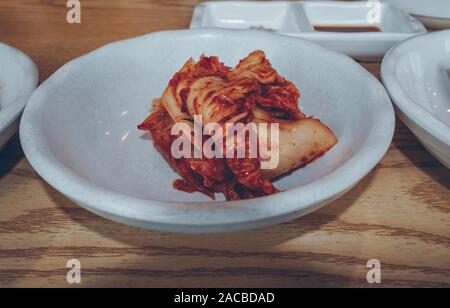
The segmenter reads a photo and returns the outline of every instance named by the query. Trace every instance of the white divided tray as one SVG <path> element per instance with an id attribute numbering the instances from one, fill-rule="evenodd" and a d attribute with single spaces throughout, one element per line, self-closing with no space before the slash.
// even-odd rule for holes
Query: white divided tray
<path id="1" fill-rule="evenodd" d="M 395 44 L 418 34 L 425 33 L 426 29 L 420 22 L 404 12 L 388 4 L 371 1 L 336 2 L 328 1 L 316 1 L 296 2 L 274 1 L 265 2 L 259 1 L 224 1 L 220 2 L 205 2 L 197 6 L 194 12 L 190 28 L 212 27 L 234 29 L 259 29 L 265 31 L 270 31 L 285 35 L 301 37 L 320 44 L 330 49 L 343 53 L 360 60 L 379 60 Z"/>

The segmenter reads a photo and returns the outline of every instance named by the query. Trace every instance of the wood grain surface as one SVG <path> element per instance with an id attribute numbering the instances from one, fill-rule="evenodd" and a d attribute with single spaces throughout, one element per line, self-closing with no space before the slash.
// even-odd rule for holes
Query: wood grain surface
<path id="1" fill-rule="evenodd" d="M 398 122 L 394 140 L 387 154 L 378 166 L 351 191 L 337 201 L 310 215 L 287 223 L 259 230 L 221 235 L 182 235 L 143 230 L 114 223 L 94 215 L 79 207 L 48 186 L 32 169 L 23 155 L 18 138 L 14 138 L 0 154 L 0 287 L 74 287 L 66 282 L 66 262 L 73 258 L 80 259 L 82 267 L 82 287 L 305 287 L 321 286 L 326 287 L 450 287 L 450 172 L 427 152 L 405 126 Z M 188 27 L 193 8 L 199 1 L 101 0 L 82 1 L 82 25 L 66 24 L 66 1 L 38 0 L 9 1 L 0 0 L 0 40 L 24 51 L 37 62 L 42 82 L 64 63 L 109 42 L 160 30 Z M 382 263 L 382 285 L 368 285 L 366 281 L 366 262 L 374 257 Z M 379 76 L 379 64 L 362 64 L 375 75 Z"/>

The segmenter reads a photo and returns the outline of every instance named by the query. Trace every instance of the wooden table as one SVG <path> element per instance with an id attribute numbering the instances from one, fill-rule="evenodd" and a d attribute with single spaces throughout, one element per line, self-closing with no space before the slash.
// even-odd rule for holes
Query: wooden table
<path id="1" fill-rule="evenodd" d="M 16 136 L 0 154 L 0 287 L 71 286 L 66 281 L 66 261 L 75 257 L 82 262 L 82 287 L 150 286 L 155 287 L 298 287 L 306 286 L 373 287 L 381 286 L 450 287 L 450 172 L 427 152 L 405 126 L 398 122 L 396 133 L 388 153 L 374 171 L 341 199 L 310 215 L 287 223 L 255 231 L 221 235 L 182 235 L 143 230 L 114 223 L 94 215 L 79 207 L 46 184 L 33 170 L 25 159 Z M 66 24 L 66 0 L 0 1 L 0 41 L 13 45 L 30 55 L 38 64 L 41 82 L 66 62 L 106 43 L 163 29 L 187 28 L 196 0 L 151 1 L 147 0 L 122 1 L 98 0 L 82 1 L 82 25 Z M 366 281 L 366 261 L 374 258 L 380 260 L 382 267 L 382 285 L 368 285 Z M 378 76 L 380 64 L 363 64 L 369 71 Z"/>

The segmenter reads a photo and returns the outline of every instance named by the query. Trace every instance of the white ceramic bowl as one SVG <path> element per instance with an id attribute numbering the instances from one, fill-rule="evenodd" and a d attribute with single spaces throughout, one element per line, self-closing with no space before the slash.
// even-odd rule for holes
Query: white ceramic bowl
<path id="1" fill-rule="evenodd" d="M 399 8 L 404 10 L 417 18 L 429 27 L 432 28 L 439 29 L 450 28 L 450 1 L 448 0 L 381 0 L 384 2 L 389 3 Z"/>
<path id="2" fill-rule="evenodd" d="M 32 60 L 18 50 L 5 44 L 0 43 L 0 151 L 18 128 L 19 118 L 24 107 L 37 85 L 38 79 L 38 74 L 37 69 Z"/>
<path id="3" fill-rule="evenodd" d="M 346 1 L 257 1 L 207 1 L 196 6 L 189 28 L 201 28 L 210 27 L 236 29 L 263 28 L 281 34 L 303 38 L 319 44 L 327 48 L 347 55 L 362 61 L 379 61 L 391 47 L 399 42 L 416 35 L 427 32 L 426 28 L 418 21 L 400 9 L 387 4 L 380 4 L 376 6 L 365 1 L 350 2 Z M 340 32 L 316 31 L 317 26 L 343 26 L 376 27 L 382 31 L 376 32 Z M 374 8 L 379 8 L 378 20 L 369 20 Z"/>
<path id="4" fill-rule="evenodd" d="M 428 150 L 445 165 L 450 169 L 450 30 L 446 30 L 416 37 L 406 41 L 390 50 L 383 61 L 381 70 L 382 80 L 395 104 L 398 108 L 398 115 Z"/>
<path id="5" fill-rule="evenodd" d="M 21 126 L 21 140 L 27 158 L 41 176 L 63 194 L 87 209 L 110 219 L 135 226 L 169 231 L 203 233 L 231 231 L 261 227 L 289 220 L 308 213 L 339 197 L 351 188 L 379 162 L 390 144 L 394 129 L 394 112 L 389 98 L 379 81 L 351 59 L 304 40 L 259 31 L 198 29 L 162 32 L 110 44 L 65 65 L 39 87 L 25 110 Z M 257 49 L 263 49 L 274 66 L 283 75 L 294 82 L 302 92 L 301 103 L 305 112 L 316 116 L 331 127 L 339 138 L 339 143 L 322 158 L 277 182 L 277 187 L 286 190 L 278 194 L 257 199 L 232 202 L 214 201 L 198 193 L 189 194 L 172 189 L 172 181 L 178 177 L 154 147 L 148 136 L 135 128 L 148 115 L 152 99 L 161 95 L 171 77 L 189 57 L 199 57 L 202 53 L 219 56 L 227 65 L 234 65 L 250 52 Z"/>

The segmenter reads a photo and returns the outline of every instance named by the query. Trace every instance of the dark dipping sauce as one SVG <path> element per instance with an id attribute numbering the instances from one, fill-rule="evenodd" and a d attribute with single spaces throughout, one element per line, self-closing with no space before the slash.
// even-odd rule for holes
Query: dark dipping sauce
<path id="1" fill-rule="evenodd" d="M 371 32 L 379 32 L 383 31 L 377 26 L 331 26 L 327 26 L 315 25 L 314 28 L 316 31 L 327 32 L 339 32 L 350 33 Z"/>

